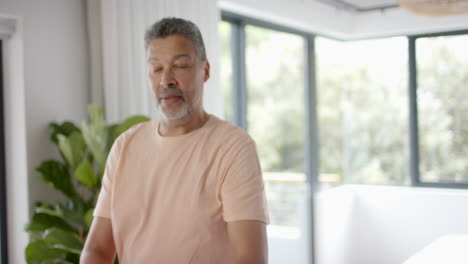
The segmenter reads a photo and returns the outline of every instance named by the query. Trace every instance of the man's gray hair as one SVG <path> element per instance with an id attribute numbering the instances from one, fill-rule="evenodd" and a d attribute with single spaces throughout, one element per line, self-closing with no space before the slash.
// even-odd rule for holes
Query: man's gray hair
<path id="1" fill-rule="evenodd" d="M 171 17 L 167 17 L 169 18 L 164 18 L 158 21 L 146 30 L 145 37 L 145 49 L 147 50 L 151 41 L 155 39 L 167 37 L 171 35 L 180 35 L 192 41 L 197 55 L 202 61 L 206 61 L 206 53 L 203 39 L 199 29 L 193 22 L 179 18 Z"/>

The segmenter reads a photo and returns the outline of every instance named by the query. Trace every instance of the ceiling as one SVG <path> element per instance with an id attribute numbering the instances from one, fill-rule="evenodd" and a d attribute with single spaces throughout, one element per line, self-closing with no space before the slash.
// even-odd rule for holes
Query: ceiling
<path id="1" fill-rule="evenodd" d="M 365 8 L 366 7 L 378 6 L 387 5 L 396 5 L 398 1 L 394 0 L 343 0 L 346 2 L 351 3 L 357 6 Z"/>
<path id="2" fill-rule="evenodd" d="M 304 31 L 343 40 L 352 40 L 370 38 L 421 34 L 461 30 L 468 30 L 468 14 L 437 17 L 430 17 L 417 15 L 402 8 L 395 7 L 386 9 L 361 12 L 340 8 L 337 3 L 354 6 L 363 9 L 370 9 L 380 6 L 397 6 L 397 0 L 271 0 L 218 0 L 218 6 L 225 11 Z"/>
<path id="3" fill-rule="evenodd" d="M 382 11 L 388 9 L 394 8 L 398 8 L 398 4 L 396 0 L 313 0 L 315 1 L 328 6 L 339 9 L 345 10 L 350 12 L 359 13 L 369 12 Z M 307 1 L 303 0 L 301 1 Z M 307 0 L 310 1 L 312 0 Z"/>

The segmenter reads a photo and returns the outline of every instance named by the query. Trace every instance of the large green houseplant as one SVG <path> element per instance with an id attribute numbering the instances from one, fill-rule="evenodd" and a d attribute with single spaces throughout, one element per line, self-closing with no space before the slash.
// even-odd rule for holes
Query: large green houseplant
<path id="1" fill-rule="evenodd" d="M 33 264 L 64 263 L 79 263 L 79 257 L 88 233 L 92 219 L 92 215 L 101 185 L 101 181 L 104 171 L 107 155 L 115 139 L 122 133 L 135 124 L 149 120 L 146 116 L 134 116 L 119 124 L 110 125 L 105 121 L 103 110 L 91 104 L 88 108 L 89 121 L 83 121 L 80 128 L 71 122 L 53 123 L 49 124 L 50 139 L 57 147 L 63 160 L 47 160 L 41 163 L 36 169 L 44 182 L 50 184 L 66 198 L 55 204 L 49 204 L 41 202 L 36 202 L 34 208 L 34 214 L 24 229 L 31 234 L 31 240 L 25 250 L 25 256 L 27 263 Z"/>

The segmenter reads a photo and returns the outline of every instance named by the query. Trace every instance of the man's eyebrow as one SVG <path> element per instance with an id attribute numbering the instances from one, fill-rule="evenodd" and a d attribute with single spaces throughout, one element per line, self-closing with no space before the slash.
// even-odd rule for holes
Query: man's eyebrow
<path id="1" fill-rule="evenodd" d="M 157 62 L 160 60 L 157 58 L 152 57 L 148 58 L 147 62 Z"/>
<path id="2" fill-rule="evenodd" d="M 185 57 L 191 59 L 192 57 L 188 54 L 180 54 L 173 57 L 174 60 Z"/>
<path id="3" fill-rule="evenodd" d="M 185 58 L 183 57 L 191 59 L 193 58 L 188 54 L 179 54 L 175 56 L 171 59 L 174 60 L 181 58 Z M 151 62 L 156 62 L 161 61 L 157 58 L 155 57 L 151 57 L 146 61 Z"/>

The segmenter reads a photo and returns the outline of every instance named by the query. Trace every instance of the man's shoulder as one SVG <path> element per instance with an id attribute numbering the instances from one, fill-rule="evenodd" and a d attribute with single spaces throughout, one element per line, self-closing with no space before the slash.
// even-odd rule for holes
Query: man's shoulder
<path id="1" fill-rule="evenodd" d="M 223 143 L 231 143 L 236 144 L 249 143 L 253 143 L 253 140 L 249 134 L 243 129 L 227 121 L 221 119 L 217 117 L 213 116 L 214 120 L 213 124 L 212 132 L 216 139 Z"/>
<path id="2" fill-rule="evenodd" d="M 132 126 L 119 135 L 115 140 L 115 144 L 125 144 L 138 134 L 146 131 L 150 131 L 152 126 L 153 126 L 155 121 L 153 120 L 148 120 L 150 121 L 146 121 L 138 123 Z"/>

